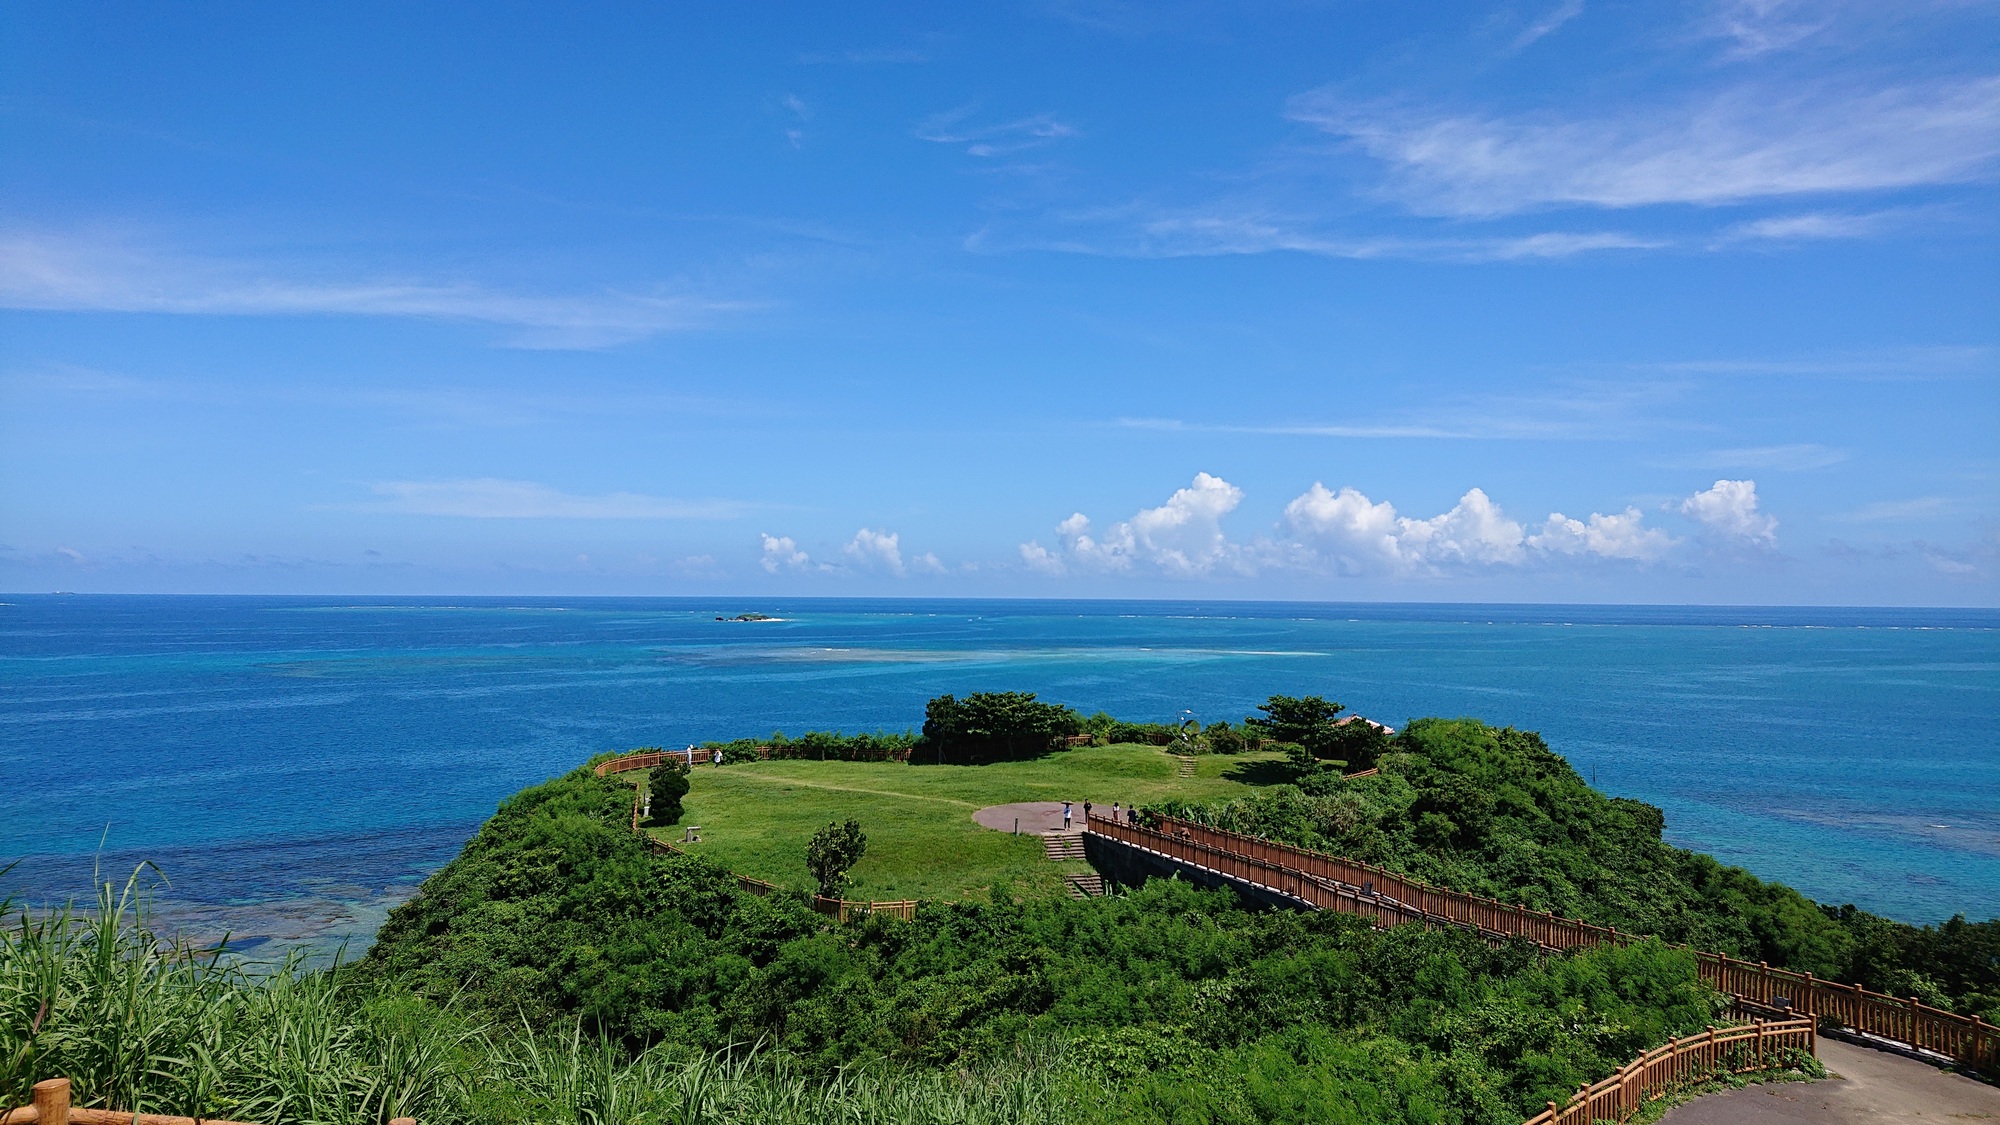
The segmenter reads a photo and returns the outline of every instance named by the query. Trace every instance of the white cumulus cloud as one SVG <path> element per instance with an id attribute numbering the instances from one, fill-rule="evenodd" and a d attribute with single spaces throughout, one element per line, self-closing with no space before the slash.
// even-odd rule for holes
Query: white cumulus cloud
<path id="1" fill-rule="evenodd" d="M 1045 547 L 1036 540 L 1019 545 L 1019 551 L 1024 565 L 1031 570 L 1050 575 L 1060 575 L 1067 572 L 1067 567 L 1060 554 Z"/>
<path id="2" fill-rule="evenodd" d="M 782 569 L 796 571 L 807 569 L 813 564 L 810 555 L 799 549 L 792 537 L 776 537 L 764 532 L 761 536 L 763 553 L 759 563 L 766 572 L 776 574 Z"/>
<path id="3" fill-rule="evenodd" d="M 843 548 L 843 552 L 864 567 L 883 570 L 897 576 L 903 576 L 906 568 L 900 552 L 899 533 L 872 530 L 864 527 L 858 530 L 852 540 Z"/>
<path id="4" fill-rule="evenodd" d="M 1060 549 L 1051 551 L 1034 540 L 1020 548 L 1025 565 L 1046 573 L 1061 573 L 1071 565 L 1088 570 L 1125 573 L 1141 563 L 1171 575 L 1191 577 L 1212 573 L 1219 567 L 1243 570 L 1240 547 L 1229 542 L 1220 526 L 1221 519 L 1242 503 L 1243 490 L 1216 476 L 1201 471 L 1189 486 L 1176 491 L 1160 506 L 1144 509 L 1094 535 L 1090 519 L 1079 511 L 1056 526 Z"/>
<path id="5" fill-rule="evenodd" d="M 1663 530 L 1643 527 L 1643 513 L 1629 506 L 1623 513 L 1612 515 L 1593 513 L 1585 522 L 1552 513 L 1541 532 L 1526 541 L 1531 548 L 1556 554 L 1577 555 L 1588 554 L 1606 558 L 1654 561 L 1665 555 L 1676 541 Z"/>
<path id="6" fill-rule="evenodd" d="M 1336 492 L 1317 482 L 1285 507 L 1283 522 L 1297 544 L 1312 556 L 1346 573 L 1422 573 L 1490 566 L 1524 566 L 1557 555 L 1652 561 L 1664 555 L 1674 542 L 1665 532 L 1644 527 L 1642 513 L 1630 508 L 1616 516 L 1594 513 L 1582 521 L 1553 512 L 1537 534 L 1529 535 L 1522 524 L 1507 516 L 1481 488 L 1470 488 L 1449 511 L 1427 518 L 1402 517 L 1389 501 L 1376 502 L 1350 486 Z"/>
<path id="7" fill-rule="evenodd" d="M 1678 506 L 1679 513 L 1701 524 L 1712 536 L 1759 546 L 1775 546 L 1776 518 L 1759 512 L 1755 481 L 1721 479 L 1708 489 L 1691 495 Z"/>

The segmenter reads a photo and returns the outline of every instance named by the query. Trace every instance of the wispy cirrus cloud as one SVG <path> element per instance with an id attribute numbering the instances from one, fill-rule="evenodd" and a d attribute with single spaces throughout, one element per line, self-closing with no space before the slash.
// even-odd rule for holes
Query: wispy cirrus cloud
<path id="1" fill-rule="evenodd" d="M 1159 207 L 1136 204 L 1071 212 L 1026 232 L 990 225 L 968 237 L 964 246 L 974 252 L 1038 250 L 1141 259 L 1251 255 L 1281 252 L 1354 260 L 1402 260 L 1475 263 L 1550 260 L 1600 252 L 1662 249 L 1674 244 L 1672 239 L 1623 231 L 1547 231 L 1522 234 L 1362 237 L 1343 234 L 1325 221 L 1306 215 L 1226 202 L 1192 207 Z"/>
<path id="2" fill-rule="evenodd" d="M 1193 423 L 1168 418 L 1126 417 L 1112 423 L 1120 428 L 1168 432 L 1262 434 L 1266 435 L 1371 438 L 1473 438 L 1485 435 L 1425 425 L 1284 424 L 1280 425 Z"/>
<path id="3" fill-rule="evenodd" d="M 1958 507 L 1957 502 L 1945 497 L 1928 496 L 1897 500 L 1871 502 L 1849 511 L 1834 514 L 1827 518 L 1842 522 L 1885 523 L 1927 520 L 1949 512 Z"/>
<path id="4" fill-rule="evenodd" d="M 707 326 L 725 315 L 749 310 L 755 305 L 669 292 L 548 295 L 515 293 L 473 283 L 441 283 L 404 279 L 311 277 L 298 268 L 137 250 L 120 242 L 50 234 L 0 232 L 0 307 L 33 310 L 216 316 L 322 316 L 377 317 L 482 323 L 511 329 L 513 347 L 555 349 L 599 348 Z"/>
<path id="5" fill-rule="evenodd" d="M 1874 237 L 1911 218 L 1913 213 L 1905 208 L 1861 213 L 1818 211 L 1770 216 L 1731 225 L 1719 232 L 1710 244 L 1717 247 L 1753 242 L 1790 242 L 1856 239 Z"/>
<path id="6" fill-rule="evenodd" d="M 2000 375 L 2000 349 L 1977 345 L 1941 345 L 1779 358 L 1727 357 L 1667 361 L 1633 366 L 1637 369 L 1675 376 L 1712 376 L 1878 380 L 1889 381 L 1974 378 Z"/>
<path id="7" fill-rule="evenodd" d="M 1771 469 L 1782 471 L 1804 471 L 1829 467 L 1847 460 L 1847 451 L 1817 443 L 1791 443 L 1774 445 L 1703 450 L 1670 460 L 1666 463 L 1675 467 L 1718 470 Z"/>
<path id="8" fill-rule="evenodd" d="M 1081 135 L 1078 129 L 1048 112 L 998 123 L 978 123 L 973 120 L 979 107 L 969 105 L 934 115 L 918 125 L 914 133 L 918 139 L 937 144 L 962 145 L 968 155 L 984 158 L 1006 155 L 1038 148 Z"/>
<path id="9" fill-rule="evenodd" d="M 885 47 L 811 52 L 796 55 L 796 61 L 804 65 L 871 66 L 927 63 L 931 58 L 926 51 L 910 48 L 893 48 Z"/>
<path id="10" fill-rule="evenodd" d="M 1420 108 L 1350 96 L 1328 87 L 1294 98 L 1288 114 L 1375 160 L 1385 171 L 1376 191 L 1414 213 L 1480 219 L 1562 207 L 1621 209 L 1663 204 L 1720 205 L 1803 195 L 1865 192 L 1972 181 L 1990 175 L 2000 154 L 2000 77 L 1979 76 L 1867 88 L 1832 86 L 1787 89 L 1747 83 L 1677 105 L 1637 105 L 1605 114 L 1530 113 L 1511 116 Z"/>
<path id="11" fill-rule="evenodd" d="M 418 481 L 382 481 L 371 486 L 379 501 L 358 506 L 364 510 L 414 515 L 491 519 L 651 520 L 724 520 L 738 517 L 747 505 L 735 501 L 715 500 L 690 501 L 629 492 L 590 494 L 568 493 L 538 482 L 487 478 Z"/>
<path id="12" fill-rule="evenodd" d="M 1215 433 L 1311 437 L 1387 439 L 1508 440 L 1605 439 L 1662 427 L 1661 410 L 1687 393 L 1685 381 L 1627 379 L 1619 382 L 1578 382 L 1525 393 L 1455 396 L 1430 404 L 1422 411 L 1337 422 L 1299 421 L 1276 423 L 1195 422 L 1163 417 L 1123 417 L 1108 423 L 1119 428 L 1168 432 Z"/>
<path id="13" fill-rule="evenodd" d="M 1553 33 L 1582 14 L 1585 8 L 1584 0 L 1560 0 L 1557 4 L 1545 14 L 1524 28 L 1512 43 L 1512 48 L 1517 51 L 1525 48 Z"/>

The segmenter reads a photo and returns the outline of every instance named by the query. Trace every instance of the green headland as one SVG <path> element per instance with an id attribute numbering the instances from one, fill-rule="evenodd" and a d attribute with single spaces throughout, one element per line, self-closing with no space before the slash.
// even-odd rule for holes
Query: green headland
<path id="1" fill-rule="evenodd" d="M 1729 1001 L 1699 978 L 1689 944 L 1991 1017 L 2000 1005 L 2000 922 L 1913 927 L 1806 897 L 1663 841 L 1659 810 L 1595 792 L 1536 735 L 1465 720 L 1414 720 L 1395 733 L 1337 721 L 1329 705 L 1275 698 L 1253 723 L 1181 730 L 1038 712 L 1031 698 L 975 697 L 933 706 L 924 734 L 801 736 L 722 746 L 723 762 L 600 775 L 588 763 L 508 798 L 455 859 L 392 915 L 364 957 L 333 970 L 255 967 L 155 940 L 108 896 L 96 911 L 20 914 L 0 943 L 0 1101 L 19 1105 L 37 1077 L 71 1077 L 81 1104 L 259 1122 L 618 1122 L 1382 1122 L 1515 1124 L 1652 1047 L 1731 1019 Z M 1078 900 L 1062 884 L 1082 863 L 1047 860 L 1040 839 L 975 824 L 977 809 L 1037 800 L 1120 802 L 1346 855 L 1446 886 L 1656 937 L 1627 946 L 1549 953 L 1519 939 L 1491 943 L 1461 929 L 1377 928 L 1347 913 L 1255 908 L 1231 893 L 1160 879 Z M 813 908 L 806 841 L 852 820 L 866 841 L 844 892 L 853 899 L 923 899 L 910 921 L 877 915 L 843 923 Z M 653 789 L 652 825 L 632 831 L 636 785 Z M 664 853 L 643 835 L 679 842 L 697 824 L 701 840 Z M 1795 1076 L 1816 1073 L 1811 1058 L 1785 1058 Z M 738 874 L 779 885 L 753 894 Z"/>

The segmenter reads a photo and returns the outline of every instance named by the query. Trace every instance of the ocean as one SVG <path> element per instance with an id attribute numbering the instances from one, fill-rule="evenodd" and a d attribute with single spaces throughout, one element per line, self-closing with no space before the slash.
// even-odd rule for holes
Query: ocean
<path id="1" fill-rule="evenodd" d="M 388 910 L 453 855 L 502 797 L 607 750 L 811 729 L 898 730 L 920 726 L 925 700 L 946 691 L 1013 690 L 1134 720 L 1241 719 L 1269 694 L 1321 694 L 1392 726 L 1416 716 L 1467 716 L 1538 731 L 1599 789 L 1662 806 L 1670 839 L 1832 903 L 1850 903 L 1910 922 L 2000 916 L 2000 610 L 712 598 L 343 598 L 0 595 L 0 822 L 6 825 L 0 896 L 35 905 L 90 897 L 96 876 L 121 882 L 142 862 L 157 867 L 156 918 L 203 941 L 228 932 L 243 949 L 363 947 Z M 752 610 L 783 619 L 751 624 L 715 620 Z"/>

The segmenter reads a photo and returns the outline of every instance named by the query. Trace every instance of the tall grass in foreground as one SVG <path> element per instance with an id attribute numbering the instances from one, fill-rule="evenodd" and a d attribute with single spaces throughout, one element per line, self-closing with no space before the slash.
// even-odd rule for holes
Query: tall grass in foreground
<path id="1" fill-rule="evenodd" d="M 94 910 L 21 911 L 0 930 L 0 1108 L 27 1103 L 33 1081 L 68 1076 L 78 1105 L 287 1125 L 380 1125 L 397 1116 L 414 1116 L 424 1125 L 530 1121 L 540 1125 L 787 1125 L 824 1122 L 944 1125 L 1060 1125 L 1078 1119 L 1092 1087 L 1072 1069 L 1035 1056 L 981 1073 L 939 1073 L 860 1065 L 827 1078 L 809 1077 L 786 1056 L 750 1051 L 679 1055 L 656 1049 L 633 1056 L 576 1025 L 558 1032 L 510 1031 L 473 1022 L 405 993 L 349 984 L 337 973 L 305 971 L 296 957 L 258 971 L 225 954 L 163 941 L 145 925 L 135 874 L 122 891 L 101 883 Z"/>

